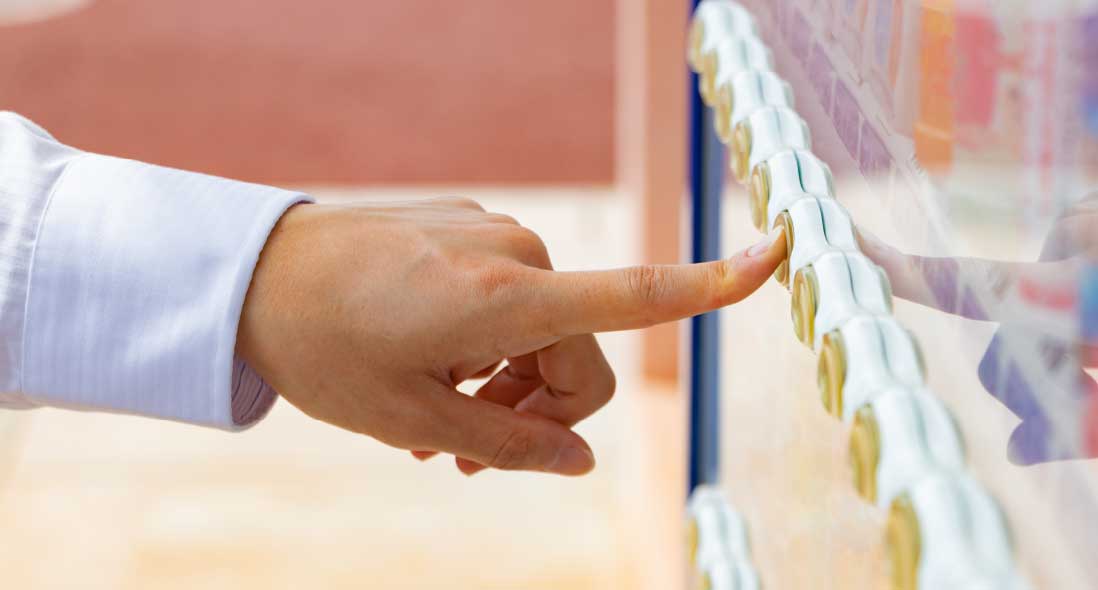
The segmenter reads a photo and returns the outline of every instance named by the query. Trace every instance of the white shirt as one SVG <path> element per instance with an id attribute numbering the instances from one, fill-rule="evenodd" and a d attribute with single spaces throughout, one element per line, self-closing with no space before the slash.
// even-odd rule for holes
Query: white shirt
<path id="1" fill-rule="evenodd" d="M 257 259 L 273 226 L 290 206 L 310 199 L 306 195 L 83 152 L 60 144 L 42 129 L 16 114 L 0 111 L 0 393 L 0 408 L 29 408 L 45 406 L 136 414 L 236 430 L 260 420 L 277 395 L 234 354 L 239 317 Z"/>

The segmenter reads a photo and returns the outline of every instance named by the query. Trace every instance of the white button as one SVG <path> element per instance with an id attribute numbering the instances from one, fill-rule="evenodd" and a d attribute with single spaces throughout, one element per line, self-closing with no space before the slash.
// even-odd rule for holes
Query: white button
<path id="1" fill-rule="evenodd" d="M 756 110 L 738 124 L 733 132 L 731 147 L 732 168 L 738 180 L 745 183 L 755 166 L 781 152 L 792 149 L 807 151 L 811 149 L 811 140 L 807 125 L 795 112 L 786 107 L 775 107 L 771 106 Z"/>
<path id="2" fill-rule="evenodd" d="M 964 467 L 964 453 L 954 421 L 947 411 L 930 392 L 895 388 L 876 397 L 869 403 L 869 410 L 874 417 L 879 438 L 879 460 L 876 472 L 878 505 L 888 507 L 892 500 L 935 471 L 961 471 Z"/>

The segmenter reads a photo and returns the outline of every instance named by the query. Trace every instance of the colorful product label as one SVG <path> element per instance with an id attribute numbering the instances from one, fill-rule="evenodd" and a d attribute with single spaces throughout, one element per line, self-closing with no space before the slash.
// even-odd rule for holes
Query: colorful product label
<path id="1" fill-rule="evenodd" d="M 832 119 L 841 140 L 850 154 L 858 155 L 858 145 L 862 115 L 861 111 L 854 94 L 844 81 L 840 80 L 836 82 L 832 113 Z"/>
<path id="2" fill-rule="evenodd" d="M 826 112 L 831 112 L 832 107 L 835 81 L 834 67 L 820 43 L 815 41 L 812 48 L 811 55 L 808 61 L 808 76 L 820 102 Z"/>
<path id="3" fill-rule="evenodd" d="M 868 177 L 879 177 L 888 173 L 892 163 L 892 158 L 880 136 L 871 125 L 863 124 L 861 128 L 859 156 L 858 160 L 861 173 Z"/>
<path id="4" fill-rule="evenodd" d="M 1080 355 L 1083 366 L 1092 369 L 1098 368 L 1098 262 L 1082 272 L 1079 300 L 1080 304 L 1080 330 L 1082 343 Z M 1097 387 L 1091 387 L 1086 410 L 1084 415 L 1087 456 L 1098 457 L 1098 392 L 1094 391 Z M 1094 374 L 1088 374 L 1083 377 L 1090 381 L 1090 385 L 1094 385 Z"/>
<path id="5" fill-rule="evenodd" d="M 803 63 L 808 59 L 811 46 L 813 31 L 803 14 L 799 11 L 793 11 L 792 26 L 789 32 L 790 49 L 795 56 Z"/>
<path id="6" fill-rule="evenodd" d="M 1081 334 L 1083 342 L 1091 346 L 1098 346 L 1098 263 L 1087 268 L 1082 274 L 1079 300 L 1080 304 L 1080 316 Z"/>
<path id="7" fill-rule="evenodd" d="M 1081 94 L 1085 121 L 1087 122 L 1088 131 L 1091 135 L 1098 136 L 1098 12 L 1083 19 L 1080 28 L 1080 55 L 1082 66 Z"/>

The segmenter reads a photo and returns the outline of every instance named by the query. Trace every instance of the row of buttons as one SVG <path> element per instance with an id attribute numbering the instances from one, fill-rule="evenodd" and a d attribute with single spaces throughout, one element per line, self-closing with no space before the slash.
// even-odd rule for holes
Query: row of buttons
<path id="1" fill-rule="evenodd" d="M 885 272 L 861 253 L 851 216 L 836 200 L 831 170 L 811 153 L 811 138 L 806 123 L 795 113 L 791 87 L 772 72 L 772 52 L 758 39 L 755 21 L 747 10 L 730 0 L 703 0 L 695 13 L 690 37 L 689 62 L 699 75 L 702 98 L 715 111 L 717 135 L 728 145 L 733 175 L 749 188 L 752 223 L 761 231 L 783 227 L 789 252 L 775 277 L 792 291 L 792 318 L 796 337 L 819 354 L 818 382 L 824 407 L 851 426 L 849 451 L 856 491 L 865 499 L 889 510 L 886 534 L 895 590 L 1005 589 L 1020 590 L 1029 587 L 1016 570 L 1007 525 L 995 501 L 966 473 L 963 445 L 952 417 L 926 386 L 923 358 L 914 337 L 892 317 L 892 294 Z M 698 527 L 698 546 L 705 546 L 706 529 Z"/>
<path id="2" fill-rule="evenodd" d="M 761 587 L 757 573 L 751 563 L 747 530 L 743 518 L 734 510 L 721 490 L 715 486 L 699 486 L 691 496 L 687 509 L 688 517 L 688 547 L 690 561 L 694 567 L 696 586 L 702 590 L 757 590 Z"/>

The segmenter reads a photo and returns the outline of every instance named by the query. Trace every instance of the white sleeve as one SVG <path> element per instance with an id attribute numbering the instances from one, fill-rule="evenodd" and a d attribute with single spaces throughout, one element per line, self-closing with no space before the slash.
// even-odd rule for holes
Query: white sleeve
<path id="1" fill-rule="evenodd" d="M 291 205 L 311 200 L 306 195 L 83 152 L 61 145 L 42 129 L 12 113 L 0 112 L 0 393 L 0 406 L 11 408 L 46 406 L 127 413 L 237 430 L 260 420 L 276 399 L 274 392 L 234 354 L 239 315 L 261 250 L 273 226 Z"/>

